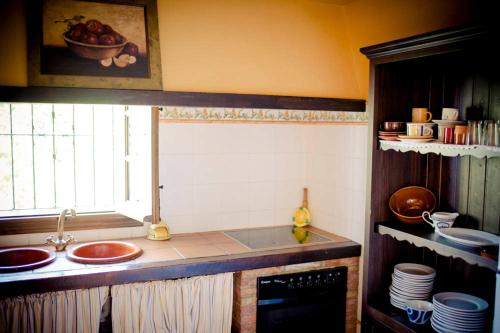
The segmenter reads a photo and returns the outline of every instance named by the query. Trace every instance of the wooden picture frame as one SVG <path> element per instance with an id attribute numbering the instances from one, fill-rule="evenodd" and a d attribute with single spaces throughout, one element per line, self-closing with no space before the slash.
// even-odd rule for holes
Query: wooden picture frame
<path id="1" fill-rule="evenodd" d="M 28 7 L 28 86 L 63 87 L 129 89 L 152 90 L 162 90 L 162 83 L 160 53 L 158 19 L 156 0 L 42 0 L 37 5 Z"/>

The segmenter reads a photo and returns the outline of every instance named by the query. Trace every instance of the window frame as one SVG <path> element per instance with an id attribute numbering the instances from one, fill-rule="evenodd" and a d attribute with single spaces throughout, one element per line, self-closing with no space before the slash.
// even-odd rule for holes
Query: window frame
<path id="1" fill-rule="evenodd" d="M 151 106 L 151 160 L 152 206 L 151 215 L 145 217 L 143 221 L 139 221 L 121 214 L 114 212 L 79 214 L 71 219 L 65 226 L 65 230 L 71 231 L 115 228 L 132 227 L 139 227 L 144 225 L 144 222 L 159 223 L 159 156 L 159 116 L 160 108 L 156 106 Z M 7 235 L 37 233 L 54 232 L 57 230 L 57 224 L 58 214 L 52 214 L 50 215 L 38 215 L 18 217 L 0 217 L 0 235 Z"/>

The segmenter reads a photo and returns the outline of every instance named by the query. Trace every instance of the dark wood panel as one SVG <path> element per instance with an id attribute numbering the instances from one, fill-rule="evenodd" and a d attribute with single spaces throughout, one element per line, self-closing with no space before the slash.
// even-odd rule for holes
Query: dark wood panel
<path id="1" fill-rule="evenodd" d="M 456 27 L 396 40 L 367 47 L 361 48 L 360 52 L 367 56 L 369 59 L 376 60 L 380 58 L 384 61 L 393 61 L 438 54 L 442 52 L 450 52 L 462 49 L 469 46 L 466 42 L 470 41 L 474 44 L 486 37 L 488 33 L 487 29 L 483 27 L 472 26 L 470 27 L 456 28 Z"/>
<path id="2" fill-rule="evenodd" d="M 500 234 L 500 158 L 495 158 L 493 159 L 489 159 L 486 166 L 486 179 L 487 179 L 485 191 L 484 226 L 484 230 L 490 232 Z M 500 77 L 495 76 L 491 78 L 490 85 L 490 91 L 489 102 L 490 100 L 488 119 L 500 120 Z M 500 69 L 496 68 L 498 72 Z"/>
<path id="3" fill-rule="evenodd" d="M 5 102 L 59 103 L 108 104 L 137 105 L 181 106 L 192 107 L 215 107 L 238 108 L 256 108 L 279 109 L 304 110 L 339 111 L 365 112 L 365 101 L 358 99 L 326 98 L 266 95 L 185 92 L 167 91 L 135 90 L 103 89 L 69 88 L 39 87 L 20 87 L 0 86 L 0 101 Z"/>
<path id="4" fill-rule="evenodd" d="M 473 221 L 477 221 L 479 228 L 483 230 L 484 224 L 484 206 L 485 198 L 486 166 L 488 162 L 486 159 L 471 158 L 470 160 L 468 202 L 468 209 L 467 213 Z M 489 112 L 489 82 L 483 68 L 475 68 L 477 65 L 473 67 L 473 68 L 472 107 L 474 111 L 472 119 L 485 119 Z"/>

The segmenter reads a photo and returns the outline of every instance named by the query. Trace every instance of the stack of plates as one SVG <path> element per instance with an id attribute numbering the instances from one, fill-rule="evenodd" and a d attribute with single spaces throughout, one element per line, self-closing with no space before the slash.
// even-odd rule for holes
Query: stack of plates
<path id="1" fill-rule="evenodd" d="M 429 300 L 433 288 L 434 278 L 436 274 L 435 270 L 428 266 L 410 263 L 402 263 L 395 266 L 392 276 L 392 283 L 390 287 L 390 301 L 393 306 L 404 310 L 405 303 L 409 300 Z"/>
<path id="2" fill-rule="evenodd" d="M 398 135 L 406 134 L 406 132 L 397 132 L 383 131 L 379 131 L 378 134 L 378 138 L 382 140 L 391 141 L 398 141 Z"/>
<path id="3" fill-rule="evenodd" d="M 455 333 L 484 332 L 486 329 L 486 311 L 488 307 L 488 303 L 482 299 L 471 295 L 453 292 L 444 292 L 436 294 L 433 298 L 434 310 L 431 319 L 431 325 L 438 333 Z"/>

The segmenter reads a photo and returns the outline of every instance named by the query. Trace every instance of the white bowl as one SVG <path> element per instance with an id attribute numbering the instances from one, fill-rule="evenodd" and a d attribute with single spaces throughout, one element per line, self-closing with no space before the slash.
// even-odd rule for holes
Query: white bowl
<path id="1" fill-rule="evenodd" d="M 409 320 L 413 323 L 418 324 L 425 324 L 430 318 L 432 314 L 433 308 L 433 304 L 429 302 L 421 300 L 408 300 L 405 305 L 405 309 L 408 315 Z"/>

